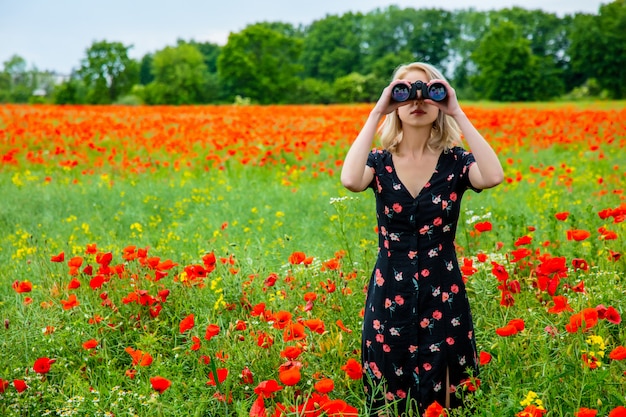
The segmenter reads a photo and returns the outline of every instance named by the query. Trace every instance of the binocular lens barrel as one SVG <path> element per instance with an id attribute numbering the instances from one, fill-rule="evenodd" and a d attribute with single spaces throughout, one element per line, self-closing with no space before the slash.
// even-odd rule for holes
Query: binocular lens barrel
<path id="1" fill-rule="evenodd" d="M 442 83 L 436 82 L 430 85 L 419 80 L 414 83 L 412 83 L 410 87 L 403 83 L 398 83 L 392 87 L 391 96 L 393 101 L 400 102 L 417 99 L 430 99 L 439 103 L 447 98 L 447 92 L 445 87 Z M 418 97 L 418 89 L 421 94 Z"/>

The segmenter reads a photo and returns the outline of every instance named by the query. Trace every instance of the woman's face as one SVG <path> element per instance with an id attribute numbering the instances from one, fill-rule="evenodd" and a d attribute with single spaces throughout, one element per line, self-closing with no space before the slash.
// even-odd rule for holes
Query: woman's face
<path id="1" fill-rule="evenodd" d="M 433 105 L 425 103 L 420 97 L 422 92 L 418 92 L 418 98 L 406 102 L 406 104 L 398 108 L 398 116 L 402 122 L 403 127 L 411 126 L 416 127 L 431 126 L 436 121 L 439 111 L 437 107 Z M 406 81 L 413 83 L 419 80 L 425 83 L 429 82 L 429 78 L 425 72 L 421 70 L 411 70 L 398 80 Z"/>

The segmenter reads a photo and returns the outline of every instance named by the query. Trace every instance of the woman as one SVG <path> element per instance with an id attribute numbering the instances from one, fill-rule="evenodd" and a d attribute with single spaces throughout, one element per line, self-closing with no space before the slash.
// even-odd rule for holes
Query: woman
<path id="1" fill-rule="evenodd" d="M 379 252 L 368 288 L 363 326 L 362 349 L 365 389 L 372 416 L 397 414 L 418 415 L 435 401 L 448 408 L 462 405 L 453 393 L 468 377 L 477 373 L 477 355 L 470 308 L 455 252 L 454 241 L 463 193 L 468 187 L 477 192 L 497 185 L 503 181 L 503 170 L 496 154 L 461 109 L 454 90 L 435 67 L 422 63 L 412 63 L 398 68 L 390 85 L 385 88 L 346 156 L 341 175 L 342 185 L 356 193 L 371 187 L 375 193 L 379 239 Z M 409 101 L 393 101 L 391 93 L 393 86 L 404 84 L 409 88 L 417 82 L 443 84 L 447 98 L 438 102 L 422 97 L 421 90 Z M 383 150 L 371 150 L 376 133 L 380 134 Z M 461 133 L 471 149 L 471 153 L 460 147 Z"/>

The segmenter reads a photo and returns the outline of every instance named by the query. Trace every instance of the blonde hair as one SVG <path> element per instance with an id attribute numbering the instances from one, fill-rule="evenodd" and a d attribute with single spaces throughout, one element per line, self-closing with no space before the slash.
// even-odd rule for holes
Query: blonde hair
<path id="1" fill-rule="evenodd" d="M 455 120 L 451 117 L 440 111 L 431 131 L 431 135 L 428 141 L 427 146 L 431 149 L 440 151 L 449 149 L 461 143 L 461 132 Z M 393 153 L 402 139 L 402 123 L 396 111 L 386 116 L 378 131 L 383 148 Z M 433 79 L 445 79 L 439 70 L 429 64 L 418 62 L 398 66 L 393 74 L 392 81 L 404 78 L 409 71 L 419 70 L 425 72 L 429 81 Z"/>

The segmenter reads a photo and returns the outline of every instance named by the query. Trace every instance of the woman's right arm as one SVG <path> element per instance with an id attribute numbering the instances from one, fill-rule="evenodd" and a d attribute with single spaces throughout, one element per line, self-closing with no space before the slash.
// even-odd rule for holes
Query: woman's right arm
<path id="1" fill-rule="evenodd" d="M 368 156 L 372 149 L 374 140 L 379 123 L 384 116 L 398 108 L 403 103 L 397 103 L 390 100 L 390 92 L 391 86 L 387 86 L 383 91 L 377 103 L 370 113 L 365 123 L 357 137 L 351 146 L 344 160 L 341 175 L 341 182 L 344 187 L 353 192 L 359 192 L 365 190 L 371 182 L 373 178 L 373 172 L 366 164 Z"/>

